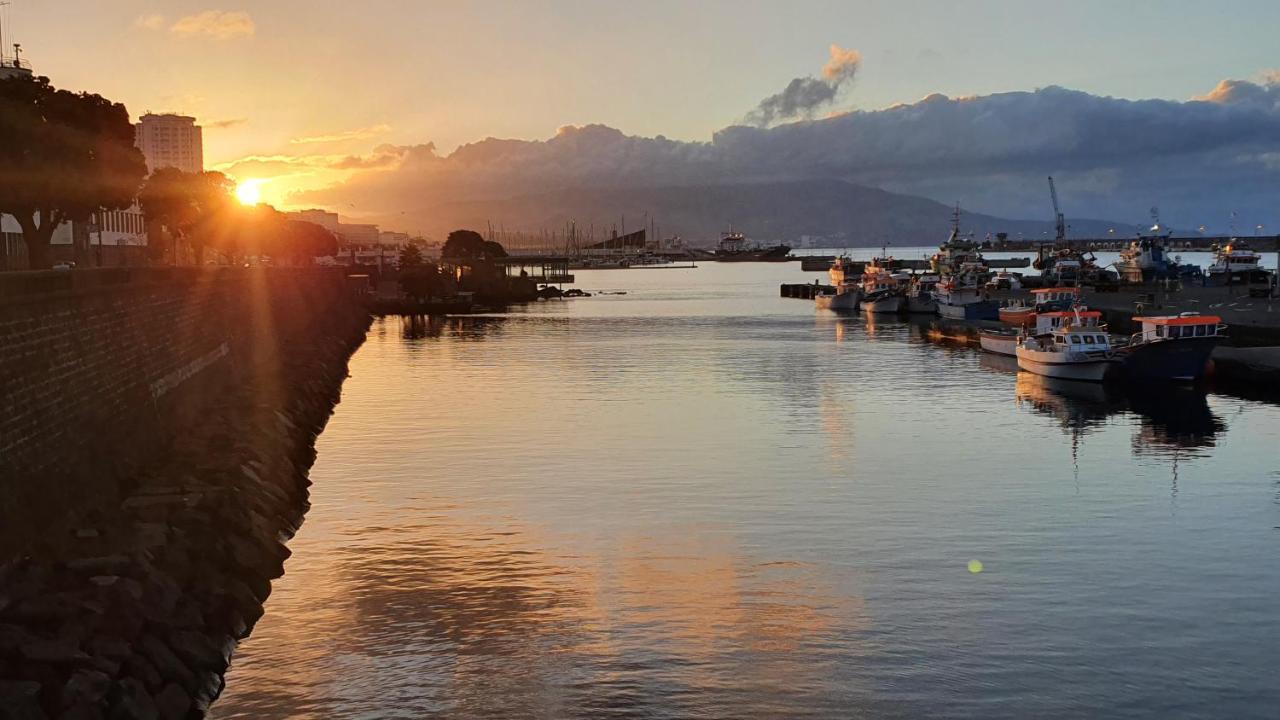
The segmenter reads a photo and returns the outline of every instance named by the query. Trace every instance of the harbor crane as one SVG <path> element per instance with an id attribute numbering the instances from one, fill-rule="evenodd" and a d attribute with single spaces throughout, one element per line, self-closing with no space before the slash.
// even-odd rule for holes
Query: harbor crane
<path id="1" fill-rule="evenodd" d="M 1056 243 L 1064 243 L 1066 239 L 1065 235 L 1066 231 L 1065 219 L 1063 214 L 1060 210 L 1058 198 L 1053 178 L 1049 176 L 1048 181 L 1055 217 Z"/>

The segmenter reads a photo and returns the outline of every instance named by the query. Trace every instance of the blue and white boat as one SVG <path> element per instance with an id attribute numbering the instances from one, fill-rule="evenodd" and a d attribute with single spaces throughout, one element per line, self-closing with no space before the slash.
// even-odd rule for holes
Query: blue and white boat
<path id="1" fill-rule="evenodd" d="M 1150 316 L 1132 318 L 1143 327 L 1119 352 L 1125 374 L 1131 379 L 1142 380 L 1192 382 L 1202 379 L 1207 371 L 1213 350 L 1225 337 L 1225 327 L 1218 316 L 1200 315 L 1196 313 L 1184 313 L 1176 316 Z"/>

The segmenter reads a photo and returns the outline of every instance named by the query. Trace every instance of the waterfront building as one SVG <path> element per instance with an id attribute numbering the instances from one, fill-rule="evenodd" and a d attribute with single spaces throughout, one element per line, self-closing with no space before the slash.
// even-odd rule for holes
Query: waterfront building
<path id="1" fill-rule="evenodd" d="M 176 168 L 184 172 L 197 173 L 204 171 L 203 157 L 202 130 L 193 117 L 174 114 L 158 114 L 146 113 L 136 125 L 136 144 L 145 157 L 149 172 L 168 167 Z"/>

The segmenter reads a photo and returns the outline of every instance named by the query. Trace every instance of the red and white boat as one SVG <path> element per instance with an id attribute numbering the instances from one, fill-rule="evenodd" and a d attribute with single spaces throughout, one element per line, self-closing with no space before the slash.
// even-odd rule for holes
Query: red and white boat
<path id="1" fill-rule="evenodd" d="M 1078 304 L 1081 296 L 1079 288 L 1069 287 L 1055 287 L 1031 290 L 1031 297 L 1013 300 L 1000 307 L 998 313 L 1000 320 L 1006 324 L 1021 327 L 1029 327 L 1034 324 L 1037 313 L 1041 312 L 1068 309 Z"/>
<path id="2" fill-rule="evenodd" d="M 986 352 L 1009 356 L 1016 356 L 1016 349 L 1023 338 L 1029 335 L 1046 335 L 1068 324 L 1082 328 L 1105 332 L 1105 327 L 1102 323 L 1102 315 L 1101 311 L 1079 310 L 1062 310 L 1035 314 L 1033 332 L 1027 325 L 1017 330 L 994 330 L 984 329 L 979 332 L 980 347 Z"/>

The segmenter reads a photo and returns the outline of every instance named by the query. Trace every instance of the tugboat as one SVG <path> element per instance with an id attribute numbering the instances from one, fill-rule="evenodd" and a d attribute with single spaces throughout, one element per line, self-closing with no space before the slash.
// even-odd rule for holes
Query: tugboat
<path id="1" fill-rule="evenodd" d="M 1078 323 L 1065 323 L 1049 333 L 1026 337 L 1016 346 L 1016 355 L 1020 369 L 1039 375 L 1064 379 L 1101 382 L 1117 364 L 1107 333 Z"/>
<path id="2" fill-rule="evenodd" d="M 1033 319 L 1034 329 L 1029 335 L 1044 335 L 1052 333 L 1055 329 L 1073 321 L 1081 327 L 1105 332 L 1106 328 L 1102 323 L 1102 312 L 1094 311 L 1079 308 L 1069 311 L 1052 311 L 1036 314 Z M 1030 328 L 1030 324 L 1018 329 L 983 329 L 979 331 L 980 348 L 987 352 L 1000 355 L 1015 356 L 1017 347 Z"/>
<path id="3" fill-rule="evenodd" d="M 1203 316 L 1196 313 L 1185 313 L 1175 316 L 1133 317 L 1134 322 L 1140 322 L 1143 330 L 1134 334 L 1128 344 L 1118 350 L 1125 373 L 1130 378 L 1140 380 L 1195 382 L 1204 377 L 1213 350 L 1223 340 L 1226 327 L 1218 316 Z"/>
<path id="4" fill-rule="evenodd" d="M 1260 266 L 1261 255 L 1250 249 L 1245 242 L 1233 237 L 1227 245 L 1215 249 L 1214 261 L 1206 271 L 1207 284 L 1215 286 L 1270 283 L 1271 273 Z"/>

